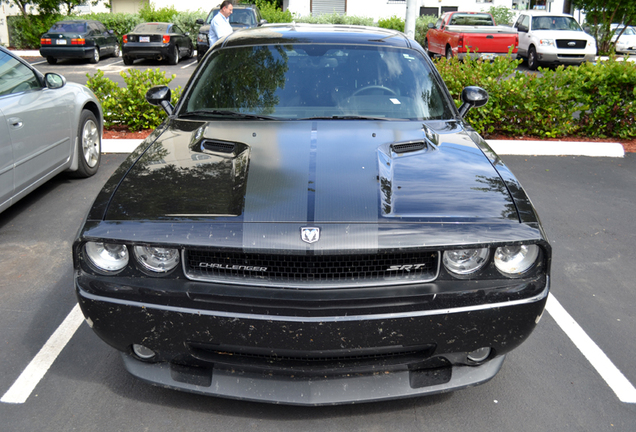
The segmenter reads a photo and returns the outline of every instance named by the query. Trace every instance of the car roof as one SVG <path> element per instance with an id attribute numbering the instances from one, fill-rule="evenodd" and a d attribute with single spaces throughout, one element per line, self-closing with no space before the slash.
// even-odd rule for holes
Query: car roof
<path id="1" fill-rule="evenodd" d="M 320 43 L 324 44 L 339 43 L 373 45 L 412 48 L 411 44 L 403 33 L 393 30 L 376 27 L 338 25 L 329 25 L 287 23 L 283 24 L 267 24 L 259 27 L 247 29 L 235 32 L 226 37 L 223 47 L 285 43 Z"/>

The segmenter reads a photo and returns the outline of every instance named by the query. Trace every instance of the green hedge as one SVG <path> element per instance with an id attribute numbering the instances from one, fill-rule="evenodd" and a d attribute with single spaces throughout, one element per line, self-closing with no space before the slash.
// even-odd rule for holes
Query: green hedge
<path id="1" fill-rule="evenodd" d="M 483 62 L 479 60 L 468 60 L 461 62 L 454 58 L 450 60 L 443 58 L 436 60 L 436 66 L 459 107 L 462 88 L 472 85 L 480 86 L 488 91 L 490 98 L 486 106 L 469 111 L 466 119 L 477 131 L 485 136 L 494 135 L 550 137 L 578 136 L 632 138 L 636 137 L 636 67 L 634 63 L 615 58 L 595 64 L 586 63 L 578 67 L 559 67 L 555 69 L 540 68 L 540 74 L 529 74 L 516 70 L 520 60 L 512 60 L 507 57 L 501 57 L 492 62 Z"/>
<path id="2" fill-rule="evenodd" d="M 165 119 L 165 113 L 162 108 L 148 104 L 145 99 L 145 95 L 148 89 L 157 85 L 168 85 L 175 77 L 174 73 L 170 78 L 165 77 L 165 73 L 158 68 L 145 70 L 129 69 L 120 73 L 126 83 L 126 87 L 122 88 L 115 82 L 105 77 L 103 71 L 99 70 L 95 75 L 86 74 L 89 79 L 86 85 L 92 90 L 100 101 L 103 110 L 105 127 L 125 125 L 132 131 L 155 128 Z M 172 103 L 176 105 L 181 93 L 181 87 L 172 90 Z"/>

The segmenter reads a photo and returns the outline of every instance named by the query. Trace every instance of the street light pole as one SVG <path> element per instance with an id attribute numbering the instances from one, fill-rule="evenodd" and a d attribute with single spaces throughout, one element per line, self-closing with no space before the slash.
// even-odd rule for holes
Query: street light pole
<path id="1" fill-rule="evenodd" d="M 418 0 L 407 0 L 406 6 L 405 29 L 405 33 L 409 38 L 414 38 L 415 34 L 415 22 L 418 15 L 416 10 L 417 6 Z"/>

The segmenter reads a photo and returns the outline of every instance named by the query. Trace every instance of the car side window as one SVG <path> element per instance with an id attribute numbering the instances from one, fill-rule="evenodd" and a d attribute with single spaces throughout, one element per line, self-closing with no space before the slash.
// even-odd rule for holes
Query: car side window
<path id="1" fill-rule="evenodd" d="M 178 34 L 184 34 L 184 32 L 176 25 L 175 24 L 172 28 L 172 32 Z"/>
<path id="2" fill-rule="evenodd" d="M 18 93 L 42 87 L 41 86 L 35 74 L 32 70 L 14 58 L 7 54 L 0 52 L 0 96 Z"/>
<path id="3" fill-rule="evenodd" d="M 442 25 L 443 22 L 441 18 L 439 19 L 438 19 L 435 25 L 436 30 L 437 29 L 441 29 Z"/>

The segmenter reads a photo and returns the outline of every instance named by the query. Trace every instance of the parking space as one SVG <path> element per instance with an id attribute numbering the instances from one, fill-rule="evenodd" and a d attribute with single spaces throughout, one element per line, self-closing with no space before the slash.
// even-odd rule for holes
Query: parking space
<path id="1" fill-rule="evenodd" d="M 73 59 L 59 60 L 57 64 L 51 66 L 43 57 L 27 57 L 28 61 L 43 73 L 54 72 L 63 75 L 69 81 L 85 84 L 88 79 L 87 74 L 92 76 L 99 70 L 104 71 L 104 76 L 124 86 L 124 81 L 120 74 L 121 72 L 131 68 L 142 70 L 151 69 L 159 69 L 165 72 L 166 77 L 170 77 L 172 74 L 177 75 L 169 85 L 173 88 L 179 86 L 183 87 L 198 64 L 196 58 L 196 51 L 194 56 L 188 59 L 181 60 L 178 65 L 169 65 L 166 61 L 162 62 L 154 60 L 136 60 L 132 66 L 128 66 L 124 65 L 122 58 L 107 57 L 102 59 L 96 64 L 92 64 L 85 60 Z"/>
<path id="2" fill-rule="evenodd" d="M 490 383 L 450 394 L 372 404 L 314 408 L 285 407 L 219 399 L 177 392 L 148 385 L 126 374 L 118 354 L 98 339 L 85 323 L 81 323 L 23 403 L 0 403 L 1 429 L 13 431 L 119 430 L 240 430 L 367 431 L 372 430 L 437 431 L 476 430 L 553 431 L 632 431 L 636 420 L 636 404 L 623 402 L 600 371 L 596 370 L 555 317 L 556 306 L 552 305 L 529 340 L 507 358 L 502 370 Z M 632 312 L 636 303 L 634 253 L 633 248 L 636 211 L 636 158 L 632 153 L 623 158 L 553 157 L 505 156 L 504 160 L 523 183 L 539 212 L 554 249 L 552 295 L 632 386 L 636 381 L 634 363 L 636 318 Z M 60 175 L 0 215 L 0 275 L 0 328 L 0 397 L 5 395 L 75 306 L 70 246 L 86 210 L 108 176 L 124 159 L 126 155 L 104 155 L 100 172 L 93 178 L 78 181 Z"/>

